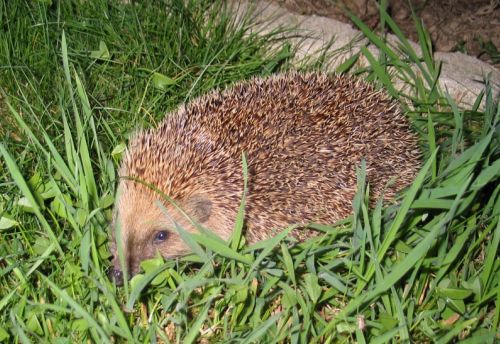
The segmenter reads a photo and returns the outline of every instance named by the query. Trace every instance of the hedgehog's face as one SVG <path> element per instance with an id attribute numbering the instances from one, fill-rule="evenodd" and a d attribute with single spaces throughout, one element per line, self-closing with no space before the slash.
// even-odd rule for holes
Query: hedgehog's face
<path id="1" fill-rule="evenodd" d="M 111 250 L 114 257 L 111 275 L 119 285 L 123 277 L 117 246 L 116 238 L 121 237 L 124 261 L 129 278 L 140 271 L 140 261 L 154 257 L 159 254 L 166 258 L 173 258 L 188 253 L 189 249 L 177 233 L 174 226 L 182 226 L 186 231 L 194 232 L 195 230 L 188 220 L 171 205 L 162 206 L 159 201 L 160 197 L 156 198 L 152 192 L 148 192 L 145 187 L 132 181 L 122 181 L 119 186 L 115 205 L 112 229 L 112 241 Z M 211 210 L 211 202 L 204 198 L 197 196 L 190 198 L 189 202 L 182 202 L 181 207 L 196 220 L 201 223 L 205 222 L 210 218 Z M 118 231 L 122 232 L 119 236 Z"/>

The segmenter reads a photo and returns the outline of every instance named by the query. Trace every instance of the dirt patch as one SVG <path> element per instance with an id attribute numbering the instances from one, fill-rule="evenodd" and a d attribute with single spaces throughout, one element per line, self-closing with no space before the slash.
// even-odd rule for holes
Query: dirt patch
<path id="1" fill-rule="evenodd" d="M 418 36 L 411 13 L 412 8 L 423 21 L 426 28 L 429 32 L 435 50 L 445 52 L 460 51 L 476 57 L 499 68 L 500 66 L 500 0 L 391 0 L 388 10 L 392 17 L 407 37 L 418 42 Z M 379 23 L 378 9 L 374 0 L 272 0 L 276 3 L 290 10 L 300 14 L 325 16 L 345 22 L 350 22 L 345 10 L 349 9 L 374 29 Z"/>

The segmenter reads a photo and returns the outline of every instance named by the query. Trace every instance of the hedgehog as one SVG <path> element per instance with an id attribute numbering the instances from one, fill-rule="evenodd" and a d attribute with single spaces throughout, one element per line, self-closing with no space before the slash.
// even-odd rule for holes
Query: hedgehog
<path id="1" fill-rule="evenodd" d="M 197 231 L 194 221 L 226 240 L 231 236 L 244 190 L 243 153 L 247 162 L 247 189 L 244 221 L 246 242 L 253 243 L 271 237 L 277 231 L 293 224 L 298 226 L 290 233 L 300 241 L 318 233 L 306 227 L 309 223 L 332 224 L 352 214 L 352 202 L 357 186 L 356 169 L 364 160 L 372 199 L 392 200 L 399 191 L 410 184 L 420 166 L 418 139 L 398 104 L 383 91 L 360 79 L 344 75 L 329 75 L 322 72 L 289 72 L 266 77 L 256 77 L 223 90 L 216 90 L 183 105 L 167 115 L 157 128 L 139 131 L 131 140 L 121 163 L 112 227 L 120 226 L 125 263 L 129 277 L 140 271 L 140 262 L 160 254 L 167 259 L 190 253 L 188 247 L 179 236 L 176 225 L 190 232 Z M 116 246 L 116 240 L 112 239 L 113 263 L 109 274 L 118 282 L 122 277 Z"/>

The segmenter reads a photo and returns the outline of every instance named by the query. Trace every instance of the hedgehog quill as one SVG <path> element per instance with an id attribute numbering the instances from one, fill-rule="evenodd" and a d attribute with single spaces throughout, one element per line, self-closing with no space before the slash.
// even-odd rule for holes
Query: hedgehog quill
<path id="1" fill-rule="evenodd" d="M 411 183 L 420 166 L 418 142 L 398 104 L 384 92 L 361 80 L 346 76 L 316 72 L 305 74 L 291 72 L 264 78 L 255 78 L 222 91 L 216 90 L 185 105 L 167 115 L 157 128 L 140 131 L 130 142 L 119 170 L 120 177 L 112 227 L 119 223 L 126 268 L 130 276 L 140 271 L 140 262 L 159 253 L 167 259 L 189 253 L 188 249 L 175 230 L 175 223 L 192 232 L 196 231 L 188 219 L 158 193 L 155 188 L 171 198 L 193 219 L 226 240 L 230 237 L 244 188 L 242 158 L 244 152 L 248 163 L 248 190 L 245 212 L 245 238 L 250 243 L 265 239 L 291 224 L 303 225 L 312 222 L 330 224 L 351 215 L 351 203 L 356 191 L 356 169 L 364 158 L 373 200 L 379 198 L 391 178 L 396 181 L 384 191 L 384 199 L 392 199 L 397 192 Z M 122 276 L 116 245 L 112 244 L 114 258 L 111 274 L 118 283 Z M 314 231 L 299 227 L 290 234 L 301 240 L 314 235 Z M 166 207 L 160 210 L 159 201 Z"/>

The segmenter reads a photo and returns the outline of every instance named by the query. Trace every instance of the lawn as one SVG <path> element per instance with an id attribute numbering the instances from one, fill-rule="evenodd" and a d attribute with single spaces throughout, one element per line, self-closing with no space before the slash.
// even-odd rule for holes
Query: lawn
<path id="1" fill-rule="evenodd" d="M 131 134 L 140 127 L 154 127 L 166 112 L 205 92 L 256 75 L 266 75 L 291 69 L 310 70 L 326 68 L 326 54 L 298 62 L 294 59 L 296 46 L 288 41 L 289 31 L 252 34 L 251 16 L 235 21 L 223 2 L 192 0 L 143 1 L 128 5 L 118 1 L 0 0 L 0 342 L 48 342 L 52 343 L 109 342 L 194 342 L 335 343 L 438 342 L 493 343 L 500 338 L 500 261 L 497 256 L 500 242 L 500 107 L 486 79 L 484 91 L 471 106 L 460 106 L 438 86 L 440 66 L 432 58 L 431 44 L 424 28 L 416 20 L 422 52 L 419 56 L 382 10 L 383 25 L 398 35 L 398 46 L 392 46 L 354 17 L 354 22 L 382 53 L 375 57 L 366 48 L 338 68 L 337 73 L 347 73 L 370 81 L 400 101 L 421 141 L 422 167 L 413 184 L 398 197 L 397 203 L 368 206 L 369 190 L 363 169 L 358 170 L 358 191 L 353 203 L 353 215 L 338 224 L 315 226 L 322 234 L 301 244 L 286 236 L 292 227 L 284 229 L 277 237 L 252 245 L 226 243 L 214 236 L 202 241 L 197 236 L 187 236 L 196 253 L 176 260 L 151 259 L 143 264 L 143 272 L 121 287 L 116 287 L 106 274 L 110 264 L 109 235 L 119 161 Z M 410 86 L 402 93 L 393 85 L 398 79 Z M 242 234 L 243 206 L 234 226 Z M 362 54 L 369 62 L 368 68 L 356 63 Z"/>

